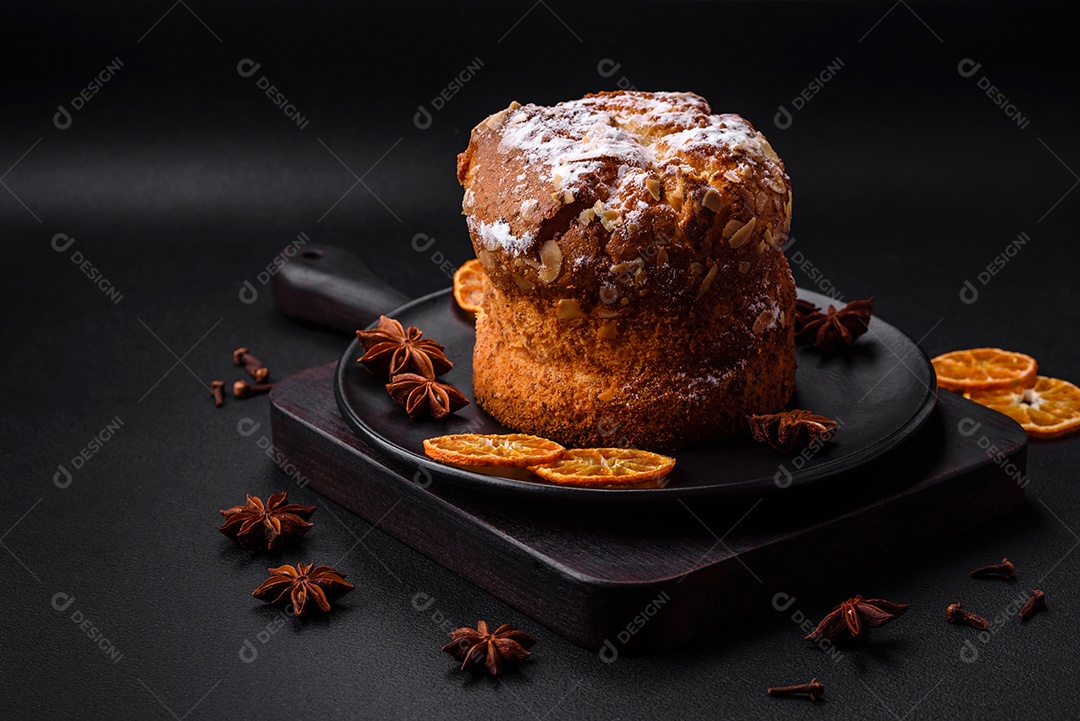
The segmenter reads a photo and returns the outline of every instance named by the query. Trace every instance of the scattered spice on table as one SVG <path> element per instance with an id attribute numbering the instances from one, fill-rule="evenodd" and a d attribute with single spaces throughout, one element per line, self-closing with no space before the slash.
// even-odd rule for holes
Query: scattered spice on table
<path id="1" fill-rule="evenodd" d="M 239 380 L 233 383 L 233 393 L 236 398 L 244 398 L 268 392 L 274 387 L 274 383 L 252 385 L 243 380 Z"/>
<path id="2" fill-rule="evenodd" d="M 1033 614 L 1040 609 L 1046 608 L 1045 593 L 1038 589 L 1034 589 L 1029 592 L 1029 598 L 1019 612 L 1018 616 L 1021 621 L 1025 621 Z"/>
<path id="3" fill-rule="evenodd" d="M 309 520 L 316 507 L 287 503 L 287 494 L 283 492 L 270 496 L 265 504 L 260 498 L 248 494 L 246 504 L 219 511 L 225 520 L 218 530 L 244 548 L 274 550 L 286 544 L 300 539 L 313 525 Z"/>
<path id="4" fill-rule="evenodd" d="M 233 355 L 234 364 L 238 366 L 243 366 L 248 373 L 254 378 L 257 383 L 263 383 L 269 375 L 269 370 L 262 361 L 250 353 L 249 349 L 245 347 L 241 347 L 234 350 Z"/>
<path id="5" fill-rule="evenodd" d="M 816 701 L 823 697 L 825 690 L 825 686 L 814 677 L 809 683 L 787 686 L 771 687 L 767 689 L 767 694 L 771 696 L 805 696 L 811 701 Z"/>
<path id="6" fill-rule="evenodd" d="M 465 627 L 450 632 L 451 642 L 442 647 L 442 650 L 462 662 L 461 670 L 478 670 L 483 667 L 490 675 L 499 676 L 502 672 L 504 664 L 522 662 L 532 654 L 528 649 L 537 642 L 534 637 L 507 624 L 500 625 L 494 632 L 490 631 L 486 621 L 479 620 L 476 629 Z"/>
<path id="7" fill-rule="evenodd" d="M 989 628 L 989 622 L 984 618 L 963 608 L 960 603 L 952 603 L 946 609 L 947 620 L 951 623 L 957 623 L 969 626 L 983 632 Z"/>
<path id="8" fill-rule="evenodd" d="M 224 405 L 224 392 L 223 390 L 225 383 L 219 380 L 212 380 L 210 383 L 210 390 L 216 407 L 219 408 Z"/>
<path id="9" fill-rule="evenodd" d="M 1014 576 L 1016 568 L 1014 564 L 1007 558 L 1002 558 L 1001 562 L 972 570 L 969 575 L 973 578 L 997 578 L 1010 579 Z"/>
<path id="10" fill-rule="evenodd" d="M 297 567 L 286 565 L 268 569 L 271 577 L 251 593 L 254 597 L 267 603 L 276 605 L 285 602 L 291 604 L 295 616 L 305 616 L 313 607 L 324 613 L 331 611 L 331 602 L 356 588 L 344 580 L 344 574 L 329 566 L 319 566 L 313 568 L 313 564 L 298 564 Z"/>
<path id="11" fill-rule="evenodd" d="M 805 639 L 815 641 L 822 639 L 831 640 L 845 636 L 861 640 L 869 640 L 869 628 L 880 627 L 904 614 L 910 607 L 906 604 L 900 604 L 881 599 L 865 599 L 857 595 L 836 606 Z"/>

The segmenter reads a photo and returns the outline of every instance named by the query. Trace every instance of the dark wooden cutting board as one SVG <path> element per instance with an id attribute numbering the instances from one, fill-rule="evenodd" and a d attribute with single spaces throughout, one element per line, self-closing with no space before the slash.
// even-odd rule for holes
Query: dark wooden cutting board
<path id="1" fill-rule="evenodd" d="M 431 480 L 421 470 L 405 475 L 392 470 L 343 422 L 333 396 L 334 363 L 296 373 L 278 383 L 271 394 L 273 443 L 309 480 L 311 487 L 419 551 L 579 645 L 611 655 L 660 650 L 716 630 L 736 616 L 770 609 L 775 593 L 800 594 L 1001 516 L 1022 502 L 1027 436 L 1013 420 L 943 390 L 933 417 L 902 446 L 879 459 L 807 491 L 791 488 L 748 499 L 668 501 L 649 506 L 596 506 L 495 497 Z M 999 453 L 996 461 L 983 449 L 993 444 Z"/>

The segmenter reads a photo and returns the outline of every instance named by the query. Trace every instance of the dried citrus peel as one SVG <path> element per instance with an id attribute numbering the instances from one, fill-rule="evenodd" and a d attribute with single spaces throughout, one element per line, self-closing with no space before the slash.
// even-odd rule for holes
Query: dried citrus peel
<path id="1" fill-rule="evenodd" d="M 969 399 L 1005 414 L 1017 421 L 1030 436 L 1041 438 L 1057 437 L 1080 429 L 1080 388 L 1070 382 L 1038 375 L 1033 387 L 996 390 L 969 391 L 963 395 Z"/>
<path id="2" fill-rule="evenodd" d="M 524 434 L 487 435 L 483 434 L 456 434 L 427 439 L 423 442 L 425 454 L 439 462 L 471 466 L 523 467 L 551 462 L 562 456 L 565 451 L 564 447 L 554 442 L 540 437 Z"/>
<path id="3" fill-rule="evenodd" d="M 458 268 L 454 275 L 453 282 L 453 295 L 458 305 L 464 310 L 475 313 L 482 310 L 484 272 L 479 260 L 471 259 Z"/>
<path id="4" fill-rule="evenodd" d="M 979 390 L 996 390 L 1015 387 L 1029 387 L 1035 383 L 1038 367 L 1036 360 L 1026 354 L 994 348 L 976 348 L 954 351 L 940 355 L 932 359 L 939 387 L 960 392 Z"/>
<path id="5" fill-rule="evenodd" d="M 546 464 L 529 466 L 530 470 L 546 480 L 559 484 L 586 486 L 632 485 L 657 479 L 667 474 L 674 468 L 676 459 L 643 450 L 623 448 L 568 449 L 560 459 Z"/>

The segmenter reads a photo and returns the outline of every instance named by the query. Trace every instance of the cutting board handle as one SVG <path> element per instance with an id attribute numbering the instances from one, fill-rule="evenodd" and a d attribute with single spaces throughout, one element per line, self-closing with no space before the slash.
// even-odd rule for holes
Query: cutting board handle
<path id="1" fill-rule="evenodd" d="M 371 324 L 380 316 L 407 302 L 411 299 L 382 280 L 353 253 L 335 246 L 311 243 L 281 267 L 273 277 L 272 287 L 276 305 L 282 313 L 291 319 L 350 334 Z"/>

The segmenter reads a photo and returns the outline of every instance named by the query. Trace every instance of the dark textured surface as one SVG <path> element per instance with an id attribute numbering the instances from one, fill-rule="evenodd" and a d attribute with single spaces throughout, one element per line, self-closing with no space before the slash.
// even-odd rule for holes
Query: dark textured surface
<path id="1" fill-rule="evenodd" d="M 782 608 L 792 595 L 813 592 L 833 581 L 892 562 L 907 549 L 921 549 L 1007 514 L 1024 500 L 1023 488 L 1014 479 L 1025 470 L 1027 436 L 1010 418 L 946 392 L 922 427 L 891 453 L 813 484 L 774 486 L 740 497 L 727 493 L 698 497 L 653 496 L 651 502 L 615 505 L 592 496 L 588 504 L 573 496 L 518 492 L 512 496 L 475 492 L 480 486 L 460 485 L 398 453 L 382 453 L 355 433 L 342 417 L 330 387 L 335 363 L 292 374 L 276 386 L 271 397 L 274 446 L 295 465 L 306 484 L 548 627 L 611 663 L 627 654 L 654 653 L 701 641 L 724 643 L 725 628 L 747 616 L 761 617 Z M 963 433 L 977 425 L 981 437 L 1001 451 L 996 463 Z M 715 476 L 738 464 L 719 454 L 713 464 Z M 812 559 L 827 554 L 833 563 L 819 568 Z M 786 456 L 781 463 L 790 468 L 795 459 Z M 698 522 L 688 527 L 688 514 Z M 425 599 L 414 596 L 418 608 Z"/>
<path id="2" fill-rule="evenodd" d="M 410 296 L 438 290 L 468 253 L 453 160 L 473 123 L 509 100 L 551 102 L 626 82 L 644 89 L 690 89 L 761 126 L 793 175 L 795 244 L 788 249 L 800 286 L 835 287 L 849 299 L 874 294 L 878 313 L 917 339 L 930 354 L 986 343 L 1026 351 L 1051 375 L 1079 380 L 1080 287 L 1075 281 L 1078 143 L 1077 59 L 1066 4 L 601 5 L 489 3 L 466 9 L 379 4 L 187 3 L 159 3 L 51 5 L 13 1 L 0 8 L 0 47 L 8 69 L 0 94 L 3 353 L 1 567 L 5 576 L 0 688 L 10 718 L 439 717 L 700 718 L 1054 718 L 1077 714 L 1077 618 L 1080 439 L 1035 443 L 1028 451 L 1028 501 L 1006 520 L 798 600 L 790 612 L 736 625 L 722 646 L 604 664 L 310 491 L 295 489 L 289 498 L 320 505 L 302 548 L 255 559 L 219 536 L 217 509 L 294 486 L 258 446 L 270 424 L 265 397 L 214 409 L 200 382 L 239 378 L 228 354 L 239 344 L 251 346 L 277 376 L 339 358 L 343 338 L 294 325 L 278 315 L 258 275 L 297 234 L 350 247 Z M 269 565 L 306 560 L 338 564 L 359 587 L 329 618 L 275 626 L 278 615 L 249 597 Z M 446 630 L 482 617 L 539 632 L 534 661 L 501 683 L 459 675 L 439 648 Z M 907 615 L 837 664 L 803 642 L 791 612 L 815 618 L 854 592 L 912 603 Z M 1008 621 L 986 642 L 944 622 L 944 605 L 957 600 L 991 618 L 1036 584 L 1046 592 L 1051 609 L 1023 625 Z M 115 57 L 124 64 L 62 131 L 52 117 Z M 844 65 L 782 131 L 771 118 L 838 56 Z M 412 116 L 478 56 L 484 65 L 421 131 Z M 764 687 L 816 676 L 829 686 L 824 704 L 766 698 Z M 124 425 L 62 489 L 53 476 L 116 416 Z M 970 582 L 965 571 L 1006 555 L 1018 564 L 1018 582 Z M 255 85 L 265 74 L 310 122 L 299 129 Z M 124 296 L 114 304 L 69 259 L 80 251 Z M 985 75 L 1030 122 L 1019 128 L 977 85 Z M 70 618 L 77 609 L 123 654 L 114 663 Z M 1007 251 L 1007 263 L 983 285 L 978 274 Z M 260 649 L 253 664 L 237 658 L 245 638 Z M 252 305 L 237 298 L 246 279 L 261 291 Z M 63 254 L 49 244 L 58 232 L 77 239 Z M 263 64 L 251 78 L 236 74 L 244 57 Z M 983 64 L 971 78 L 956 72 L 965 57 Z M 980 292 L 973 305 L 958 297 L 966 279 Z M 76 598 L 64 613 L 50 605 L 57 592 Z M 435 599 L 423 614 L 411 606 L 417 591 Z M 236 431 L 245 416 L 263 425 L 249 437 Z M 606 78 L 596 68 L 605 57 L 621 66 Z M 979 651 L 972 664 L 960 658 L 967 640 Z"/>
<path id="3" fill-rule="evenodd" d="M 881 319 L 873 318 L 868 331 L 852 349 L 826 357 L 808 345 L 798 348 L 797 400 L 792 407 L 812 409 L 842 423 L 830 442 L 805 453 L 797 461 L 747 437 L 676 451 L 677 465 L 660 487 L 633 489 L 575 487 L 525 481 L 517 477 L 478 473 L 437 463 L 424 456 L 423 440 L 439 435 L 461 433 L 504 433 L 511 432 L 477 405 L 474 398 L 472 352 L 475 341 L 472 318 L 458 308 L 450 292 L 431 294 L 391 314 L 405 326 L 417 326 L 444 345 L 454 367 L 440 379 L 461 391 L 471 404 L 443 419 L 403 419 L 401 406 L 386 394 L 385 385 L 354 361 L 364 353 L 357 339 L 343 353 L 334 387 L 343 417 L 374 447 L 397 458 L 403 465 L 423 467 L 430 475 L 469 487 L 507 494 L 581 501 L 651 503 L 663 498 L 765 496 L 784 490 L 817 484 L 826 493 L 829 477 L 876 458 L 909 437 L 927 420 L 936 402 L 933 366 L 911 339 Z M 799 298 L 827 307 L 829 297 L 799 289 Z M 910 373 L 891 374 L 898 358 L 902 358 Z M 617 432 L 609 433 L 611 444 L 619 444 Z"/>

